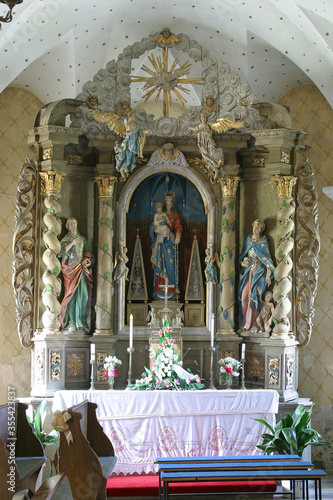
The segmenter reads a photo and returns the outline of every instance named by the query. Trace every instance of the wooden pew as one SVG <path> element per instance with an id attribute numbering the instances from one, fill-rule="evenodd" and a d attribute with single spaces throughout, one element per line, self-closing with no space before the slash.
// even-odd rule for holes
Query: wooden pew
<path id="1" fill-rule="evenodd" d="M 0 498 L 6 499 L 12 498 L 14 491 L 27 489 L 34 494 L 36 490 L 36 481 L 46 460 L 42 444 L 33 432 L 32 428 L 27 419 L 26 414 L 27 405 L 14 401 L 8 404 L 0 406 L 0 459 L 1 469 Z"/>
<path id="2" fill-rule="evenodd" d="M 156 462 L 159 466 L 159 476 L 160 480 L 159 489 L 159 497 L 167 500 L 169 497 L 169 484 L 175 483 L 198 482 L 222 482 L 226 481 L 241 482 L 246 482 L 250 485 L 257 481 L 278 480 L 283 480 L 288 479 L 291 485 L 290 498 L 292 498 L 296 480 L 301 480 L 305 486 L 306 498 L 308 498 L 308 484 L 309 480 L 315 480 L 315 490 L 317 499 L 317 491 L 321 499 L 321 479 L 327 474 L 321 470 L 313 470 L 313 464 L 309 462 L 301 461 L 298 456 L 274 455 L 269 456 L 201 457 L 156 458 Z"/>
<path id="3" fill-rule="evenodd" d="M 72 435 L 73 440 L 69 442 L 64 432 L 60 432 L 59 461 L 59 472 L 67 475 L 73 498 L 85 498 L 85 500 L 106 500 L 106 482 L 114 467 L 117 460 L 114 456 L 114 452 L 113 447 L 109 439 L 104 432 L 96 417 L 97 404 L 85 401 L 77 405 L 62 412 L 63 415 L 67 413 L 72 417 L 66 422 Z M 68 494 L 66 482 L 62 482 L 53 498 L 56 500 L 64 498 L 64 493 Z"/>

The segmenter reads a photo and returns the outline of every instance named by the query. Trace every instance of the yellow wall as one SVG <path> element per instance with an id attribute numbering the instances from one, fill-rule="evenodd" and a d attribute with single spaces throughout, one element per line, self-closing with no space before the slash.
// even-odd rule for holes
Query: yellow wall
<path id="1" fill-rule="evenodd" d="M 315 171 L 316 185 L 319 197 L 318 207 L 321 244 L 319 266 L 319 278 L 318 293 L 315 303 L 315 313 L 312 337 L 308 346 L 300 350 L 299 389 L 299 397 L 309 397 L 315 404 L 312 423 L 313 427 L 320 431 L 323 437 L 333 442 L 333 419 L 332 415 L 333 393 L 333 322 L 333 248 L 332 244 L 333 230 L 333 202 L 322 191 L 323 186 L 333 186 L 333 110 L 318 89 L 311 83 L 297 86 L 288 91 L 280 100 L 280 104 L 288 105 L 294 122 L 294 130 L 309 132 L 308 144 L 313 146 L 307 157 Z M 333 471 L 333 459 L 331 450 L 326 447 L 312 448 L 313 458 L 327 470 Z"/>
<path id="2" fill-rule="evenodd" d="M 29 155 L 29 150 L 27 144 L 28 131 L 32 129 L 36 115 L 43 104 L 33 93 L 21 88 L 9 87 L 0 94 L 0 256 L 0 343 L 1 347 L 0 354 L 0 404 L 7 403 L 7 386 L 15 386 L 17 396 L 28 396 L 30 392 L 30 350 L 22 347 L 19 341 L 17 330 L 12 284 L 12 245 L 17 184 L 21 165 Z M 35 157 L 30 152 L 30 157 Z"/>

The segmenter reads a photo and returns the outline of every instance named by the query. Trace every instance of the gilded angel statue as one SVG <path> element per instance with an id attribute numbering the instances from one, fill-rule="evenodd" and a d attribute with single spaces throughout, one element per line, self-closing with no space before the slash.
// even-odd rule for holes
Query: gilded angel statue
<path id="1" fill-rule="evenodd" d="M 109 128 L 117 134 L 124 137 L 121 143 L 116 142 L 114 148 L 116 155 L 116 169 L 121 175 L 121 180 L 126 180 L 129 174 L 135 167 L 136 154 L 143 159 L 143 150 L 146 134 L 152 132 L 149 130 L 141 130 L 135 122 L 135 113 L 132 111 L 129 112 L 124 120 L 124 124 L 121 123 L 117 114 L 111 112 L 103 113 L 93 110 L 93 116 L 97 121 L 107 123 Z"/>
<path id="2" fill-rule="evenodd" d="M 224 132 L 229 128 L 239 128 L 243 127 L 244 123 L 243 121 L 237 122 L 224 118 L 220 118 L 214 123 L 208 123 L 208 114 L 202 111 L 199 116 L 201 122 L 195 127 L 189 127 L 189 129 L 197 132 L 198 147 L 202 157 L 208 170 L 214 174 L 214 180 L 218 176 L 220 167 L 223 165 L 224 161 L 223 151 L 221 148 L 217 148 L 211 134 Z"/>

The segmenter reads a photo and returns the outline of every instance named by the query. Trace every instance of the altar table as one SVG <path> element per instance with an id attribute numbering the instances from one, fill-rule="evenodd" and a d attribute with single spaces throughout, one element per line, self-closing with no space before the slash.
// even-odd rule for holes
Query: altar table
<path id="1" fill-rule="evenodd" d="M 111 441 L 118 459 L 114 472 L 118 474 L 125 474 L 157 472 L 157 466 L 153 465 L 157 456 L 198 456 L 253 455 L 262 453 L 255 446 L 259 444 L 261 435 L 267 428 L 253 419 L 262 418 L 275 425 L 275 415 L 278 411 L 279 394 L 273 390 L 210 390 L 188 391 L 132 391 L 128 390 L 100 391 L 80 391 L 66 390 L 56 392 L 53 401 L 53 411 L 66 409 L 87 399 L 98 404 L 97 417 Z"/>

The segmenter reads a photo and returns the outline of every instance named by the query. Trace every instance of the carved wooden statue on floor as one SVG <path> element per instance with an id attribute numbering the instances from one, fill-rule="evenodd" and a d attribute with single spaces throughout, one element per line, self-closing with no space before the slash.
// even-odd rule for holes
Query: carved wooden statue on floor
<path id="1" fill-rule="evenodd" d="M 239 322 L 242 333 L 251 330 L 258 331 L 258 324 L 256 320 L 262 309 L 261 296 L 265 294 L 267 286 L 270 286 L 274 273 L 274 267 L 270 253 L 267 238 L 261 234 L 265 228 L 265 223 L 257 219 L 252 223 L 253 231 L 248 236 L 243 246 L 239 259 L 239 282 L 238 291 L 239 313 Z"/>
<path id="2" fill-rule="evenodd" d="M 60 318 L 62 326 L 70 331 L 88 329 L 88 318 L 90 313 L 93 279 L 90 268 L 93 263 L 93 257 L 88 248 L 87 241 L 79 232 L 77 228 L 77 220 L 74 218 L 69 218 L 66 223 L 66 227 L 69 231 L 61 241 L 61 251 L 59 255 L 62 259 L 61 265 L 64 282 L 64 297 L 61 304 L 61 314 Z"/>

